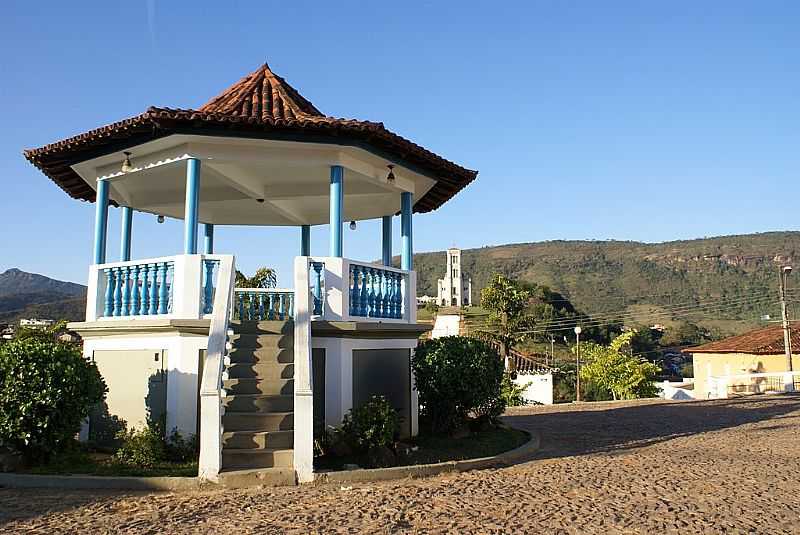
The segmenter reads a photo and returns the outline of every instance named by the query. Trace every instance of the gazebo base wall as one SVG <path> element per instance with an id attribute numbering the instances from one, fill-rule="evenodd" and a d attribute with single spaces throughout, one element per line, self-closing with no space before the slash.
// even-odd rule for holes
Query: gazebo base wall
<path id="1" fill-rule="evenodd" d="M 91 416 L 88 428 L 83 431 L 83 437 L 99 440 L 113 439 L 113 431 L 124 424 L 129 428 L 139 428 L 152 423 L 163 423 L 167 435 L 175 429 L 185 437 L 198 434 L 197 406 L 198 400 L 199 376 L 207 348 L 209 320 L 179 320 L 159 319 L 140 321 L 88 322 L 70 323 L 68 327 L 83 337 L 83 351 L 86 358 L 95 362 L 108 387 L 108 394 L 103 407 Z"/>

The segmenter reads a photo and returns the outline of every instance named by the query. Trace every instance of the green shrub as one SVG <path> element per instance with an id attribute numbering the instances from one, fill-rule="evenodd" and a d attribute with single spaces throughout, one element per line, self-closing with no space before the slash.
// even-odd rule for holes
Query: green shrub
<path id="1" fill-rule="evenodd" d="M 353 448 L 358 451 L 365 452 L 372 448 L 392 445 L 399 431 L 400 419 L 396 411 L 383 396 L 373 396 L 368 402 L 356 408 L 351 409 L 343 418 L 341 429 L 344 440 Z"/>
<path id="2" fill-rule="evenodd" d="M 164 438 L 155 426 L 148 426 L 141 429 L 124 430 L 119 433 L 117 437 L 123 445 L 115 452 L 114 460 L 120 464 L 131 467 L 144 468 L 152 468 L 166 460 L 167 456 L 167 450 Z"/>
<path id="3" fill-rule="evenodd" d="M 46 461 L 49 457 L 58 452 L 79 432 L 82 422 L 88 415 L 93 406 L 103 401 L 107 388 L 95 365 L 82 357 L 80 349 L 74 345 L 56 341 L 50 337 L 32 336 L 9 342 L 0 346 L 0 445 L 21 452 L 28 461 Z"/>
<path id="4" fill-rule="evenodd" d="M 197 461 L 199 454 L 199 441 L 197 435 L 192 434 L 185 438 L 179 433 L 177 429 L 173 429 L 165 445 L 166 459 L 171 462 L 180 463 L 187 463 Z"/>
<path id="5" fill-rule="evenodd" d="M 412 360 L 412 364 L 419 396 L 421 418 L 433 433 L 451 433 L 466 424 L 470 416 L 482 417 L 493 420 L 503 412 L 505 404 L 501 394 L 501 385 L 504 373 L 503 364 L 496 350 L 483 340 L 454 336 L 428 340 L 419 345 Z"/>
<path id="6" fill-rule="evenodd" d="M 514 383 L 511 378 L 510 374 L 504 374 L 501 386 L 501 396 L 506 406 L 509 407 L 526 405 L 526 401 L 523 396 L 524 392 L 531 383 L 521 386 Z"/>

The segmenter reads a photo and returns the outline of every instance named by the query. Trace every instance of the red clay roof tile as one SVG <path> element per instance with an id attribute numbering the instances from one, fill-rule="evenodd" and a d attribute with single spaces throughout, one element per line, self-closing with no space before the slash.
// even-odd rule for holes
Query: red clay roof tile
<path id="1" fill-rule="evenodd" d="M 686 349 L 687 353 L 736 353 L 759 354 L 784 354 L 784 343 L 782 326 L 778 324 L 772 326 L 748 332 L 743 334 L 712 342 L 699 346 Z M 792 347 L 800 350 L 800 327 L 794 324 L 790 329 Z"/>
<path id="2" fill-rule="evenodd" d="M 392 159 L 414 167 L 437 181 L 434 187 L 423 197 L 415 201 L 414 209 L 418 212 L 428 212 L 438 208 L 476 178 L 478 172 L 461 167 L 386 129 L 382 123 L 330 117 L 323 114 L 294 88 L 264 64 L 196 110 L 151 107 L 142 114 L 34 149 L 24 150 L 24 156 L 74 198 L 94 202 L 95 192 L 70 168 L 73 164 L 176 133 L 189 133 L 211 135 L 230 135 L 268 139 L 287 135 L 296 135 L 319 141 L 370 147 Z"/>

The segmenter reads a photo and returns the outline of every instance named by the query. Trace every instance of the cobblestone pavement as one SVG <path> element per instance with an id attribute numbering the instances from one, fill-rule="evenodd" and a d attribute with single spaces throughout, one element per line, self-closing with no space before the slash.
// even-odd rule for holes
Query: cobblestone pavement
<path id="1" fill-rule="evenodd" d="M 118 492 L 0 489 L 0 532 L 35 533 L 582 533 L 780 533 L 800 531 L 800 396 L 762 396 L 745 399 L 692 402 L 629 402 L 524 408 L 510 411 L 505 420 L 511 425 L 541 432 L 542 448 L 531 462 L 512 467 L 384 483 L 177 493 L 122 493 Z"/>

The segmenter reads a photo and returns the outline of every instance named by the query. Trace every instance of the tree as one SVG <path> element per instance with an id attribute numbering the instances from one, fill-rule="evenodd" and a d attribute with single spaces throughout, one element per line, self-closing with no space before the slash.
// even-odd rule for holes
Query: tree
<path id="1" fill-rule="evenodd" d="M 261 267 L 256 272 L 253 277 L 248 278 L 243 273 L 238 270 L 236 271 L 235 282 L 235 287 L 240 288 L 275 288 L 277 285 L 277 275 L 274 269 L 265 267 Z"/>
<path id="2" fill-rule="evenodd" d="M 103 401 L 107 388 L 95 364 L 83 358 L 79 347 L 54 340 L 51 333 L 37 334 L 30 334 L 0 346 L 0 447 L 8 447 L 23 454 L 30 461 L 46 460 L 63 449 L 78 432 L 82 422 L 89 414 L 91 407 Z"/>
<path id="3" fill-rule="evenodd" d="M 481 306 L 489 311 L 489 316 L 486 328 L 477 331 L 499 345 L 501 355 L 506 362 L 510 350 L 530 336 L 530 330 L 535 324 L 534 316 L 529 312 L 529 307 L 532 296 L 532 292 L 528 289 L 522 287 L 519 283 L 500 274 L 495 274 L 488 286 L 481 291 Z"/>
<path id="4" fill-rule="evenodd" d="M 581 378 L 594 382 L 599 386 L 610 391 L 614 399 L 632 399 L 655 396 L 658 392 L 654 382 L 656 376 L 659 372 L 659 367 L 640 358 L 627 353 L 626 348 L 636 335 L 636 331 L 627 331 L 613 340 L 609 346 L 604 346 L 592 343 L 585 344 L 581 348 L 581 354 L 585 362 L 580 371 Z"/>

